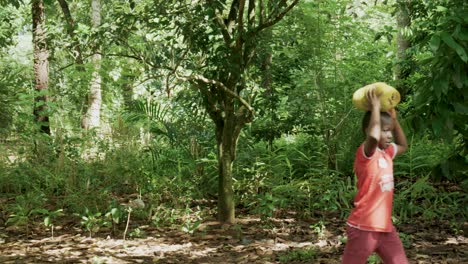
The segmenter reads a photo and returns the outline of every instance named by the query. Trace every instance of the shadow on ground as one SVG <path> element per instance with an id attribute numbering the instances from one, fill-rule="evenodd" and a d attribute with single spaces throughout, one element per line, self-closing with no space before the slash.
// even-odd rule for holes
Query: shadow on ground
<path id="1" fill-rule="evenodd" d="M 139 226 L 144 237 L 125 240 L 101 234 L 91 238 L 76 228 L 63 228 L 58 235 L 52 238 L 49 233 L 37 229 L 28 237 L 11 230 L 0 229 L 0 263 L 117 263 L 266 263 L 325 263 L 330 264 L 339 263 L 344 244 L 344 223 L 336 218 L 332 218 L 326 222 L 311 219 L 307 221 L 292 218 L 272 219 L 268 221 L 261 221 L 257 218 L 240 218 L 236 225 L 222 225 L 214 221 L 203 223 L 192 235 L 173 229 L 160 229 L 147 226 Z M 407 253 L 412 263 L 468 263 L 468 239 L 464 236 L 451 234 L 439 224 L 413 226 L 409 225 L 400 227 Z"/>

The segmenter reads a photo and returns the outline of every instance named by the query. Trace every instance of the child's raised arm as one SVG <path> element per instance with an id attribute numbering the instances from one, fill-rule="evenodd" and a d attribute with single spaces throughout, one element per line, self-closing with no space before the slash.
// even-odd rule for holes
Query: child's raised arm
<path id="1" fill-rule="evenodd" d="M 388 111 L 388 112 L 392 118 L 394 126 L 393 129 L 393 135 L 395 139 L 395 144 L 398 146 L 396 155 L 399 155 L 405 152 L 408 148 L 406 136 L 397 119 L 397 114 L 395 109 L 392 109 Z"/>
<path id="2" fill-rule="evenodd" d="M 369 89 L 366 95 L 367 99 L 371 106 L 371 115 L 368 126 L 366 129 L 366 139 L 364 145 L 364 151 L 366 156 L 369 157 L 373 155 L 377 147 L 380 140 L 381 132 L 380 109 L 381 104 L 380 101 L 380 96 L 375 89 Z"/>

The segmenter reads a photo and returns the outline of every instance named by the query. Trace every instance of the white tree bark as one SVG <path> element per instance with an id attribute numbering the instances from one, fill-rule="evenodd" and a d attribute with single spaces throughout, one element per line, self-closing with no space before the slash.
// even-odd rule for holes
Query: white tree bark
<path id="1" fill-rule="evenodd" d="M 39 123 L 41 131 L 45 133 L 50 134 L 48 106 L 47 104 L 49 100 L 47 93 L 49 82 L 49 64 L 48 60 L 49 54 L 47 47 L 46 37 L 45 16 L 45 10 L 43 0 L 36 0 L 32 2 L 33 37 L 34 58 L 35 91 L 40 94 L 35 99 L 34 113 L 36 121 Z"/>
<path id="2" fill-rule="evenodd" d="M 101 123 L 102 90 L 101 85 L 102 80 L 100 75 L 101 61 L 101 57 L 98 46 L 96 46 L 92 57 L 92 61 L 94 68 L 92 76 L 88 98 L 88 107 L 83 120 L 82 125 L 84 129 L 89 129 L 96 128 L 100 127 Z M 92 0 L 92 12 L 91 16 L 92 20 L 92 25 L 96 28 L 100 26 L 101 22 L 101 5 L 100 0 Z"/>

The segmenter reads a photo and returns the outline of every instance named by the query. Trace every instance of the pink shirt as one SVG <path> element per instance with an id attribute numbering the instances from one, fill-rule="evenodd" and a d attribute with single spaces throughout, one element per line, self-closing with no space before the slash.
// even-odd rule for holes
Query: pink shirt
<path id="1" fill-rule="evenodd" d="M 393 159 L 396 155 L 397 151 L 397 145 L 393 143 L 385 150 L 377 148 L 372 157 L 366 157 L 364 151 L 364 144 L 361 145 L 356 152 L 354 168 L 358 181 L 358 192 L 354 200 L 354 204 L 355 208 L 352 210 L 347 222 L 351 226 L 362 230 L 384 232 L 391 232 L 393 227 L 392 220 L 392 211 L 394 184 L 393 173 Z"/>

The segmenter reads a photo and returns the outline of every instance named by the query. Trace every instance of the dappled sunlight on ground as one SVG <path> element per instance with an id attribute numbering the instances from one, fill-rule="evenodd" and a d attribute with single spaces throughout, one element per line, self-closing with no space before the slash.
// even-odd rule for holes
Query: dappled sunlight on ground
<path id="1" fill-rule="evenodd" d="M 325 222 L 317 219 L 299 220 L 292 218 L 274 218 L 264 222 L 258 218 L 240 217 L 236 225 L 223 225 L 215 221 L 204 221 L 192 235 L 170 228 L 165 229 L 146 226 L 138 226 L 143 231 L 144 237 L 124 240 L 119 237 L 111 237 L 107 234 L 101 233 L 92 238 L 75 227 L 64 228 L 57 232 L 57 236 L 52 238 L 47 230 L 37 228 L 33 230 L 28 238 L 17 231 L 0 229 L 0 235 L 4 238 L 0 243 L 0 263 L 153 263 L 328 263 L 339 263 L 344 244 L 344 226 L 342 221 L 331 219 Z M 408 226 L 399 228 L 407 234 L 407 239 L 410 244 L 407 251 L 412 263 L 467 263 L 468 244 L 467 237 L 450 235 L 441 228 L 435 229 L 430 226 Z"/>

